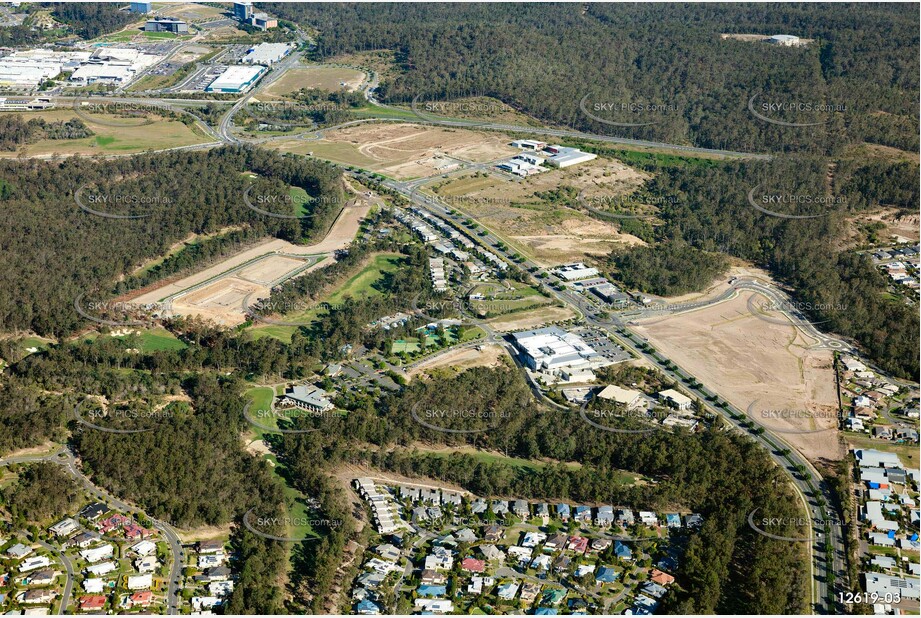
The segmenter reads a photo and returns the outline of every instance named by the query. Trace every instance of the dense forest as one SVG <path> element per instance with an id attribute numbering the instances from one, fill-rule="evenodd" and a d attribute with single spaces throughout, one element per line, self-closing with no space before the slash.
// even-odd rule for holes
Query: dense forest
<path id="1" fill-rule="evenodd" d="M 721 253 L 708 253 L 679 241 L 653 246 L 642 246 L 627 251 L 611 253 L 612 276 L 633 288 L 663 296 L 675 296 L 702 289 L 724 273 L 728 267 L 728 259 Z"/>
<path id="2" fill-rule="evenodd" d="M 122 29 L 127 25 L 137 20 L 137 16 L 130 12 L 121 10 L 118 4 L 98 2 L 91 3 L 42 3 L 43 8 L 51 8 L 53 16 L 58 20 L 66 24 L 79 36 L 84 39 L 90 39 Z"/>
<path id="3" fill-rule="evenodd" d="M 9 485 L 0 492 L 3 503 L 10 513 L 16 526 L 36 525 L 40 526 L 70 513 L 80 506 L 82 492 L 78 483 L 57 464 L 46 462 L 39 462 L 23 467 L 19 473 L 15 483 Z"/>
<path id="4" fill-rule="evenodd" d="M 913 151 L 918 149 L 919 17 L 914 7 L 889 4 L 838 4 L 833 9 L 820 4 L 603 4 L 355 4 L 270 3 L 266 7 L 280 16 L 320 30 L 316 56 L 326 58 L 345 53 L 384 49 L 394 50 L 399 64 L 396 77 L 382 82 L 377 92 L 384 102 L 407 104 L 420 94 L 424 100 L 441 100 L 472 96 L 490 96 L 540 119 L 598 133 L 743 151 L 800 151 L 833 154 L 854 143 L 867 142 Z M 722 33 L 791 34 L 813 41 L 806 46 L 792 48 L 720 38 Z M 768 117 L 785 122 L 823 124 L 809 127 L 780 126 L 756 118 L 747 107 L 754 96 L 754 105 L 781 106 Z M 637 127 L 611 126 L 612 122 L 646 125 Z M 814 111 L 822 104 L 841 111 Z"/>
<path id="5" fill-rule="evenodd" d="M 74 157 L 51 162 L 29 160 L 0 162 L 0 263 L 5 264 L 0 276 L 0 330 L 32 330 L 41 334 L 61 335 L 73 331 L 81 321 L 73 302 L 82 294 L 104 299 L 110 293 L 151 282 L 153 276 L 172 274 L 212 255 L 210 251 L 190 251 L 155 270 L 118 283 L 124 273 L 132 273 L 147 261 L 167 253 L 172 245 L 194 234 L 209 234 L 231 226 L 251 229 L 244 239 L 239 235 L 227 239 L 232 244 L 269 235 L 299 243 L 324 235 L 342 206 L 344 195 L 339 171 L 326 163 L 251 148 L 227 147 L 204 152 L 168 152 L 105 160 Z M 290 185 L 304 189 L 311 198 L 306 207 L 313 217 L 297 219 L 265 216 L 246 206 L 243 193 L 251 183 L 261 191 L 287 197 Z M 81 210 L 74 193 L 87 208 L 109 215 L 137 218 L 112 218 Z M 242 172 L 246 171 L 258 176 L 255 182 Z"/>

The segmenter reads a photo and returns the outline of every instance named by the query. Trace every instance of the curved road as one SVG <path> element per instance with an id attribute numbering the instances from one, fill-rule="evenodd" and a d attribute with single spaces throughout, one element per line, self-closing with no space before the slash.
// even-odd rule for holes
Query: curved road
<path id="1" fill-rule="evenodd" d="M 179 587 L 176 582 L 180 579 L 184 556 L 181 541 L 175 529 L 168 524 L 150 517 L 140 509 L 123 501 L 96 485 L 77 468 L 76 459 L 71 451 L 66 447 L 49 454 L 12 457 L 0 460 L 0 467 L 11 464 L 44 461 L 53 463 L 63 466 L 65 470 L 81 483 L 84 489 L 99 499 L 122 511 L 139 515 L 150 520 L 153 526 L 163 534 L 170 547 L 172 559 L 168 584 L 167 599 L 168 614 L 174 615 L 179 613 Z M 74 574 L 71 565 L 68 569 L 68 582 L 65 586 L 65 594 L 69 596 L 73 583 Z M 65 568 L 70 565 L 65 560 Z M 62 608 L 67 606 L 62 603 Z"/>

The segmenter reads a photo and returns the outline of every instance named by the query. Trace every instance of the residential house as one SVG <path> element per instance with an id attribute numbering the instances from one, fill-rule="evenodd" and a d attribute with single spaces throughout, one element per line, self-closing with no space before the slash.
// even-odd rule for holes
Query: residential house
<path id="1" fill-rule="evenodd" d="M 623 560 L 628 560 L 628 561 L 633 559 L 632 551 L 630 547 L 620 541 L 614 541 L 614 552 L 617 557 Z"/>
<path id="2" fill-rule="evenodd" d="M 612 506 L 607 505 L 603 506 L 599 506 L 596 511 L 595 520 L 595 525 L 604 528 L 610 527 L 614 521 L 614 511 Z"/>
<path id="3" fill-rule="evenodd" d="M 517 517 L 521 519 L 527 519 L 530 514 L 529 506 L 527 502 L 519 499 L 514 501 L 512 509 L 512 513 Z"/>
<path id="4" fill-rule="evenodd" d="M 470 557 L 463 559 L 461 566 L 462 570 L 473 573 L 484 573 L 486 564 L 485 561 Z"/>
<path id="5" fill-rule="evenodd" d="M 88 593 L 102 593 L 104 589 L 105 584 L 105 580 L 101 578 L 87 578 L 83 580 L 82 585 L 83 589 Z"/>
<path id="6" fill-rule="evenodd" d="M 532 532 L 526 532 L 521 543 L 521 547 L 533 548 L 542 543 L 547 539 L 547 535 L 541 532 L 530 531 Z"/>
<path id="7" fill-rule="evenodd" d="M 612 567 L 606 566 L 601 566 L 596 574 L 595 579 L 596 583 L 603 584 L 601 585 L 612 583 L 617 579 L 618 575 L 616 571 Z"/>
<path id="8" fill-rule="evenodd" d="M 577 553 L 585 553 L 587 550 L 589 541 L 587 538 L 576 536 L 571 536 L 566 548 Z"/>
<path id="9" fill-rule="evenodd" d="M 148 573 L 149 574 L 129 575 L 127 579 L 127 588 L 130 590 L 140 590 L 152 588 L 152 575 Z"/>
<path id="10" fill-rule="evenodd" d="M 97 611 L 102 609 L 106 603 L 106 597 L 101 595 L 88 595 L 80 598 L 78 602 L 78 606 L 81 611 Z"/>
<path id="11" fill-rule="evenodd" d="M 153 593 L 149 590 L 140 590 L 131 594 L 127 599 L 126 605 L 128 608 L 141 607 L 148 607 L 151 603 L 153 599 Z"/>
<path id="12" fill-rule="evenodd" d="M 28 590 L 22 593 L 18 596 L 19 602 L 23 604 L 44 604 L 52 602 L 56 595 L 56 590 L 44 588 L 46 589 L 38 589 Z"/>
<path id="13" fill-rule="evenodd" d="M 497 591 L 497 595 L 499 599 L 510 601 L 510 600 L 514 599 L 518 591 L 519 584 L 515 582 L 507 582 L 500 585 Z"/>
<path id="14" fill-rule="evenodd" d="M 533 603 L 536 599 L 539 593 L 541 588 L 540 584 L 530 582 L 526 582 L 521 586 L 520 600 L 522 603 L 529 604 Z"/>
<path id="15" fill-rule="evenodd" d="M 79 525 L 73 518 L 66 518 L 49 527 L 49 529 L 57 538 L 65 537 L 75 532 L 79 529 Z"/>
<path id="16" fill-rule="evenodd" d="M 571 515 L 571 510 L 569 505 L 564 503 L 556 504 L 556 512 L 559 519 L 565 523 L 568 522 Z"/>
<path id="17" fill-rule="evenodd" d="M 478 545 L 477 547 L 483 555 L 483 557 L 489 562 L 500 562 L 505 559 L 505 555 L 499 548 L 494 545 Z"/>
<path id="18" fill-rule="evenodd" d="M 568 540 L 568 535 L 561 533 L 556 533 L 548 538 L 545 543 L 545 548 L 556 551 L 564 548 Z"/>

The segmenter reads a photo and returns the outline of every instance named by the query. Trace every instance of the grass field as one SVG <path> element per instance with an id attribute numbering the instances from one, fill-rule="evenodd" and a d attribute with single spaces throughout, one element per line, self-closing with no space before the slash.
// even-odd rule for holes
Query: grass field
<path id="1" fill-rule="evenodd" d="M 19 113 L 25 121 L 35 118 L 41 118 L 49 122 L 64 121 L 80 118 L 95 134 L 86 138 L 63 140 L 41 140 L 37 142 L 20 146 L 19 150 L 0 153 L 0 156 L 15 157 L 21 153 L 27 156 L 53 155 L 129 153 L 163 149 L 210 142 L 211 140 L 197 130 L 177 121 L 158 118 L 148 124 L 110 114 L 94 114 L 84 113 L 81 119 L 73 109 L 58 109 L 44 112 L 7 112 L 15 114 Z M 93 122 L 94 116 L 108 122 L 126 123 L 123 126 L 114 127 Z"/>
<path id="2" fill-rule="evenodd" d="M 267 413 L 271 411 L 275 393 L 273 389 L 269 387 L 255 387 L 246 391 L 244 395 L 251 404 L 248 410 L 248 415 L 258 423 L 266 427 L 277 428 L 277 419 L 272 415 Z M 259 440 L 264 439 L 265 432 L 254 426 L 252 428 Z"/>
<path id="3" fill-rule="evenodd" d="M 323 305 L 335 305 L 341 303 L 346 297 L 357 298 L 378 296 L 382 294 L 375 286 L 389 274 L 396 272 L 401 262 L 401 256 L 397 254 L 381 254 L 375 256 L 367 265 L 347 280 L 332 293 L 318 302 L 317 306 L 301 313 L 285 316 L 284 321 L 297 322 L 308 326 L 326 312 Z M 292 335 L 300 327 L 269 324 L 263 324 L 252 328 L 253 335 L 257 337 L 271 336 L 286 342 L 290 341 Z"/>
<path id="4" fill-rule="evenodd" d="M 899 456 L 903 464 L 907 468 L 916 468 L 918 464 L 919 451 L 917 445 L 905 444 L 898 444 L 883 440 L 873 439 L 866 435 L 847 432 L 843 432 L 843 436 L 848 444 L 849 448 L 868 449 L 874 449 L 895 454 Z"/>
<path id="5" fill-rule="evenodd" d="M 185 349 L 187 346 L 184 342 L 178 339 L 171 333 L 161 328 L 156 328 L 147 331 L 143 331 L 139 336 L 141 342 L 140 349 L 143 352 L 165 351 Z"/>
<path id="6" fill-rule="evenodd" d="M 295 68 L 286 72 L 284 76 L 264 90 L 268 94 L 278 96 L 285 96 L 304 88 L 318 89 L 327 91 L 346 90 L 352 91 L 357 89 L 365 79 L 365 74 L 357 70 L 348 68 L 327 66 L 314 66 L 310 67 Z"/>

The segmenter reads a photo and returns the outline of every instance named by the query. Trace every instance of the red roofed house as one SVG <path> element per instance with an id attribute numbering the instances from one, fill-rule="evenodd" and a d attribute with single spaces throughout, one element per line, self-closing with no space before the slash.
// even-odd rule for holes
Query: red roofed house
<path id="1" fill-rule="evenodd" d="M 674 582 L 675 578 L 669 574 L 663 572 L 655 568 L 650 571 L 650 579 L 657 584 L 664 586 L 668 585 Z"/>
<path id="2" fill-rule="evenodd" d="M 470 572 L 483 573 L 485 570 L 485 561 L 476 559 L 471 557 L 468 557 L 463 560 L 461 564 L 461 568 L 466 571 Z"/>
<path id="3" fill-rule="evenodd" d="M 79 608 L 82 610 L 100 610 L 106 605 L 106 597 L 101 595 L 90 595 L 81 597 L 79 601 Z"/>
<path id="4" fill-rule="evenodd" d="M 574 536 L 569 538 L 569 542 L 567 548 L 574 551 L 578 553 L 585 553 L 588 547 L 588 539 L 582 537 Z"/>
<path id="5" fill-rule="evenodd" d="M 136 591 L 128 597 L 128 607 L 134 607 L 138 606 L 145 607 L 149 606 L 153 598 L 153 594 L 150 590 Z"/>

